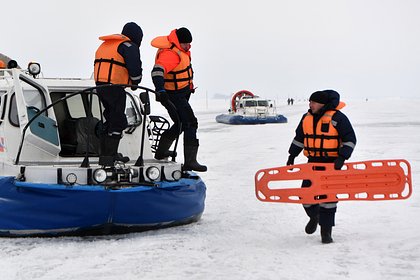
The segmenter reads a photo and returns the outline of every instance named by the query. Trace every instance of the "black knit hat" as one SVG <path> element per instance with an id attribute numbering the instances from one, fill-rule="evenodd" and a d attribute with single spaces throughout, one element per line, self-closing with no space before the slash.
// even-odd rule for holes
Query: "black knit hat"
<path id="1" fill-rule="evenodd" d="M 192 36 L 190 32 L 187 28 L 183 27 L 180 28 L 176 30 L 176 34 L 178 38 L 179 43 L 191 43 L 192 41 Z"/>
<path id="2" fill-rule="evenodd" d="M 133 22 L 129 22 L 125 24 L 121 33 L 122 34 L 128 37 L 133 42 L 139 46 L 140 46 L 143 38 L 143 32 L 140 26 Z"/>
<path id="3" fill-rule="evenodd" d="M 322 104 L 327 104 L 329 100 L 329 96 L 328 92 L 324 91 L 317 91 L 313 93 L 312 94 L 309 99 L 311 101 L 313 101 Z"/>

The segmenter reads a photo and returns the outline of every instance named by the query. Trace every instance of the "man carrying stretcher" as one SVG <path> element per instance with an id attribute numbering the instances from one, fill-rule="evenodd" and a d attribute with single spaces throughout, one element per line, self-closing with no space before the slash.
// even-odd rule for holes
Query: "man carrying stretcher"
<path id="1" fill-rule="evenodd" d="M 309 111 L 304 114 L 296 130 L 296 134 L 289 149 L 289 156 L 287 161 L 287 165 L 293 165 L 295 157 L 299 155 L 302 150 L 307 158 L 309 163 L 334 163 L 334 168 L 338 170 L 342 168 L 344 161 L 349 159 L 356 145 L 356 136 L 352 126 L 348 118 L 339 110 L 346 105 L 340 99 L 340 95 L 334 90 L 315 91 L 309 98 Z M 337 202 L 326 202 L 318 204 L 302 204 L 305 210 L 310 219 L 305 228 L 306 234 L 312 234 L 316 231 L 318 223 L 321 227 L 321 235 L 322 243 L 326 244 L 333 242 L 332 235 L 332 228 L 335 224 L 335 214 L 337 207 Z M 310 187 L 312 181 L 308 180 L 303 180 L 302 187 Z"/>

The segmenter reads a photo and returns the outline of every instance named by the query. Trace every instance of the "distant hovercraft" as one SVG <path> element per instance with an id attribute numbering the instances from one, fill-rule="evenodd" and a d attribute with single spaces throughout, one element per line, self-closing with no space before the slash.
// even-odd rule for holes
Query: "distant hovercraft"
<path id="1" fill-rule="evenodd" d="M 232 95 L 231 106 L 228 114 L 221 114 L 216 116 L 216 121 L 220 123 L 236 125 L 247 124 L 255 124 L 278 123 L 287 123 L 287 118 L 280 114 L 277 114 L 274 102 L 270 100 L 261 98 L 246 90 L 242 90 Z"/>

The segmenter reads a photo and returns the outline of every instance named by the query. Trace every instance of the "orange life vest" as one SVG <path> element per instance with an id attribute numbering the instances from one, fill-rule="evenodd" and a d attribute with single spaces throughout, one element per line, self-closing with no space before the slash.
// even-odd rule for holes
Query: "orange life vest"
<path id="1" fill-rule="evenodd" d="M 308 157 L 338 157 L 338 151 L 341 143 L 338 133 L 336 129 L 332 124 L 332 118 L 336 111 L 331 110 L 325 112 L 316 125 L 315 132 L 313 121 L 314 120 L 313 115 L 308 112 L 304 118 L 302 124 L 304 135 L 304 155 Z"/>
<path id="2" fill-rule="evenodd" d="M 152 40 L 152 46 L 159 48 L 159 49 L 156 55 L 156 61 L 160 53 L 165 50 L 169 49 L 178 55 L 180 59 L 180 62 L 174 69 L 167 73 L 164 73 L 164 79 L 165 83 L 164 86 L 165 90 L 179 90 L 192 85 L 193 79 L 193 71 L 191 63 L 191 59 L 189 53 L 180 50 L 180 49 L 176 44 L 169 41 L 168 36 L 160 36 Z M 169 36 L 173 36 L 174 30 Z"/>
<path id="3" fill-rule="evenodd" d="M 125 63 L 124 59 L 118 52 L 118 46 L 122 43 L 130 40 L 129 38 L 123 35 L 119 34 L 114 34 L 100 37 L 98 38 L 104 41 L 99 47 L 96 52 L 95 56 L 94 69 L 94 78 L 96 82 L 100 82 L 116 84 L 132 84 Z"/>

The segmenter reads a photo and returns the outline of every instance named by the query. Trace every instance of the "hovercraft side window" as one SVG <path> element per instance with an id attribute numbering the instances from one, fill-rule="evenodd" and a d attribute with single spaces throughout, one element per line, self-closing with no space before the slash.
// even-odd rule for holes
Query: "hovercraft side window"
<path id="1" fill-rule="evenodd" d="M 46 107 L 46 102 L 42 90 L 33 85 L 30 84 L 24 80 L 21 80 L 22 82 L 23 95 L 27 108 L 31 110 L 32 114 L 34 114 L 39 111 Z M 9 120 L 12 125 L 18 127 L 20 126 L 16 101 L 15 93 L 13 93 L 11 97 L 10 107 L 9 112 Z M 48 116 L 47 110 L 40 115 Z"/>
<path id="2" fill-rule="evenodd" d="M 1 125 L 4 119 L 6 108 L 7 98 L 6 91 L 0 91 L 0 121 L 0 125 Z M 2 99 L 4 99 L 4 102 L 2 102 Z"/>
<path id="3" fill-rule="evenodd" d="M 16 127 L 19 127 L 19 121 L 17 107 L 15 94 L 14 92 L 11 96 L 11 99 L 9 111 L 9 121 L 11 124 L 12 125 Z"/>
<path id="4" fill-rule="evenodd" d="M 25 101 L 25 105 L 29 108 L 31 108 L 36 111 L 40 111 L 46 107 L 46 100 L 44 94 L 42 90 L 38 85 L 30 83 L 30 81 L 21 76 L 21 84 L 23 92 L 23 97 Z M 40 115 L 43 115 L 48 116 L 48 115 L 47 111 L 45 111 Z"/>
<path id="5" fill-rule="evenodd" d="M 99 118 L 100 118 L 101 113 L 100 112 L 100 108 L 98 96 L 95 94 L 92 95 L 92 110 L 91 112 L 89 108 L 90 106 L 89 102 L 90 96 L 90 94 L 83 93 L 85 94 L 76 95 L 68 99 L 67 100 L 67 105 L 69 112 L 71 118 L 76 118 L 92 116 Z"/>

